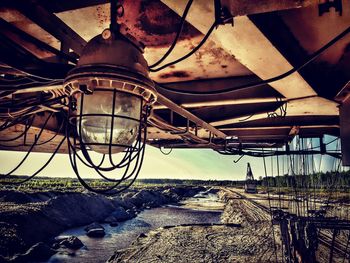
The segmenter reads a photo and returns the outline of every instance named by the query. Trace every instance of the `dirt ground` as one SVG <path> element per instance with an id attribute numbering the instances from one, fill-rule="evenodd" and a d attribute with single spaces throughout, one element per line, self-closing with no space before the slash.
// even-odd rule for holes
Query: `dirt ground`
<path id="1" fill-rule="evenodd" d="M 162 228 L 152 231 L 146 235 L 140 236 L 128 249 L 117 251 L 108 262 L 199 262 L 281 262 L 281 257 L 279 239 L 277 228 L 272 231 L 271 221 L 268 214 L 248 201 L 240 198 L 232 192 L 226 191 L 220 193 L 222 199 L 227 201 L 221 220 L 223 225 L 205 226 L 198 225 L 180 226 L 176 226 L 168 228 Z M 273 233 L 275 236 L 276 242 L 274 242 Z M 232 224 L 239 224 L 239 227 Z"/>

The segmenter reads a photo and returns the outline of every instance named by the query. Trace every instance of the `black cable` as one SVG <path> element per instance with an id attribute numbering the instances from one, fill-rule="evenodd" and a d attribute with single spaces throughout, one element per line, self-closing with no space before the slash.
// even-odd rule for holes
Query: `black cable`
<path id="1" fill-rule="evenodd" d="M 111 157 L 109 158 L 111 162 L 111 167 L 104 167 L 96 166 L 90 157 L 90 156 L 85 146 L 85 144 L 81 137 L 82 136 L 78 136 L 81 150 L 86 160 L 86 162 L 77 154 L 78 159 L 85 165 L 96 170 L 97 173 L 103 178 L 107 180 L 110 180 L 106 178 L 105 178 L 103 174 L 99 171 L 111 171 L 116 169 L 117 168 L 123 168 L 126 166 L 135 159 L 138 155 L 136 155 L 132 156 L 133 150 L 129 147 L 123 158 L 118 165 L 114 165 L 112 159 L 111 161 Z M 83 111 L 84 98 L 84 94 L 82 93 L 81 97 L 82 95 L 80 106 L 80 111 L 78 127 L 79 134 L 82 134 L 81 121 L 83 117 L 82 113 Z M 135 148 L 138 150 L 141 144 L 140 143 L 136 143 Z M 113 106 L 112 108 L 114 109 L 115 100 L 113 100 Z M 140 114 L 142 114 L 142 106 L 140 110 Z M 139 133 L 141 133 L 141 122 L 140 125 L 140 129 Z M 111 143 L 110 141 L 110 145 L 111 147 Z M 142 120 L 141 118 L 140 121 Z"/>
<path id="2" fill-rule="evenodd" d="M 64 122 L 62 122 L 59 129 L 57 130 L 56 131 L 54 135 L 50 138 L 43 142 L 37 143 L 36 145 L 38 146 L 43 145 L 50 142 L 56 138 L 58 136 L 64 125 Z"/>
<path id="3" fill-rule="evenodd" d="M 200 49 L 203 44 L 204 44 L 211 34 L 212 32 L 215 28 L 217 24 L 218 23 L 214 22 L 208 31 L 199 44 L 188 53 L 182 57 L 178 59 L 168 63 L 156 69 L 149 69 L 150 72 L 157 72 L 165 68 L 178 63 L 186 59 L 192 55 L 198 50 Z"/>
<path id="4" fill-rule="evenodd" d="M 162 149 L 162 147 L 159 147 L 160 152 L 164 155 L 170 155 L 171 151 L 172 153 L 173 148 L 169 148 L 171 149 L 167 152 L 164 152 Z"/>
<path id="5" fill-rule="evenodd" d="M 25 126 L 25 128 L 23 132 L 16 136 L 8 139 L 0 139 L 0 142 L 8 142 L 16 140 L 20 138 L 26 134 L 28 130 L 32 127 L 33 122 L 35 118 L 35 115 L 34 115 Z"/>
<path id="6" fill-rule="evenodd" d="M 24 115 L 17 117 L 10 121 L 8 118 L 0 127 L 0 131 L 6 130 L 7 129 L 11 127 L 20 123 L 22 123 L 28 120 L 32 116 L 27 116 L 29 115 L 23 116 Z"/>
<path id="7" fill-rule="evenodd" d="M 29 102 L 23 102 L 15 105 L 14 103 L 12 106 L 12 108 L 34 107 L 38 106 L 54 104 L 67 98 L 69 96 L 65 95 L 63 95 L 61 96 L 52 98 L 45 101 L 36 102 L 27 103 Z M 0 106 L 0 109 L 4 109 L 8 108 L 8 106 Z"/>
<path id="8" fill-rule="evenodd" d="M 50 118 L 52 117 L 53 113 L 50 113 L 48 117 L 45 121 L 38 135 L 35 139 L 33 143 L 30 147 L 23 159 L 18 163 L 18 165 L 9 172 L 5 174 L 1 175 L 0 174 L 0 178 L 4 178 L 7 177 L 17 170 L 25 161 L 28 157 L 32 151 L 42 134 Z"/>
<path id="9" fill-rule="evenodd" d="M 249 116 L 243 119 L 240 119 L 239 122 L 247 121 L 248 120 L 252 118 L 255 114 L 254 112 L 253 114 L 252 114 Z"/>
<path id="10" fill-rule="evenodd" d="M 53 153 L 45 164 L 33 174 L 30 176 L 21 181 L 9 182 L 1 182 L 0 180 L 0 184 L 7 185 L 15 185 L 22 184 L 32 179 L 37 175 L 43 170 L 47 167 L 47 166 L 52 160 L 57 153 L 60 148 L 65 140 L 66 138 L 66 136 L 64 136 L 60 143 L 58 145 Z"/>
<path id="11" fill-rule="evenodd" d="M 138 153 L 138 157 L 132 173 L 119 182 L 113 185 L 102 190 L 96 189 L 95 189 L 85 182 L 85 181 L 80 175 L 78 169 L 74 152 L 74 148 L 68 147 L 69 154 L 69 158 L 71 163 L 71 165 L 79 181 L 84 187 L 90 191 L 101 194 L 108 195 L 115 195 L 125 190 L 131 186 L 133 184 L 137 177 L 139 173 L 142 166 L 144 156 L 145 148 L 145 144 L 143 144 L 143 145 Z M 125 186 L 120 189 L 116 190 L 114 189 L 119 186 L 121 182 L 123 182 L 135 174 L 134 178 L 130 180 L 130 182 Z M 139 158 L 141 159 L 139 164 Z M 144 136 L 146 131 L 145 129 L 144 134 Z M 72 155 L 72 151 L 73 149 L 73 153 Z M 145 135 L 144 138 L 146 138 Z"/>
<path id="12" fill-rule="evenodd" d="M 163 62 L 169 55 L 175 47 L 178 40 L 182 32 L 184 25 L 185 24 L 187 15 L 191 6 L 193 2 L 193 0 L 189 0 L 187 3 L 187 4 L 182 15 L 179 28 L 173 41 L 170 47 L 164 55 L 156 62 L 149 66 L 149 68 L 153 68 L 157 66 Z"/>
<path id="13" fill-rule="evenodd" d="M 41 76 L 31 73 L 27 72 L 26 70 L 17 68 L 11 65 L 10 67 L 15 70 L 21 73 L 31 77 L 46 81 L 62 81 L 65 79 L 54 79 Z"/>
<path id="14" fill-rule="evenodd" d="M 85 158 L 86 162 L 80 157 L 76 150 L 76 136 L 74 136 L 74 146 L 69 139 L 70 129 L 70 122 L 67 114 L 67 124 L 66 133 L 68 145 L 69 156 L 71 165 L 80 183 L 87 189 L 93 192 L 108 195 L 114 195 L 130 187 L 138 175 L 142 165 L 145 148 L 145 141 L 147 133 L 146 126 L 142 131 L 142 119 L 146 124 L 146 119 L 148 115 L 148 109 L 140 121 L 140 127 L 137 141 L 135 142 L 135 146 L 130 146 L 127 151 L 124 157 L 118 165 L 114 165 L 111 161 L 111 167 L 99 167 L 94 164 L 89 154 L 85 144 L 80 136 L 78 136 L 81 150 Z M 108 182 L 113 182 L 114 184 L 110 186 L 107 186 L 103 189 L 97 189 L 91 186 L 80 176 L 77 163 L 77 158 L 90 168 L 94 169 L 102 178 Z M 105 176 L 101 171 L 111 171 L 121 167 L 125 167 L 122 177 L 119 179 L 112 179 Z M 78 127 L 78 134 L 82 134 L 81 125 L 83 106 L 83 97 L 80 106 L 80 115 L 76 116 L 79 120 Z M 135 162 L 133 162 L 133 168 L 131 172 L 129 172 L 130 163 L 136 158 Z M 132 176 L 133 178 L 124 186 L 120 186 L 122 182 L 127 182 Z M 111 150 L 109 148 L 109 154 L 111 154 Z M 142 109 L 140 113 L 142 115 Z M 109 144 L 111 145 L 111 140 Z"/>
<path id="15" fill-rule="evenodd" d="M 41 87 L 57 85 L 62 85 L 63 83 L 63 81 L 52 81 L 45 83 L 41 83 L 33 82 L 21 84 L 15 85 L 0 85 L 1 90 L 4 91 L 10 92 L 14 92 L 20 89 L 24 89 L 34 87 Z"/>
<path id="16" fill-rule="evenodd" d="M 155 82 L 159 88 L 170 92 L 187 95 L 204 95 L 202 96 L 211 95 L 216 95 L 228 93 L 240 89 L 244 89 L 262 86 L 282 79 L 300 70 L 306 66 L 314 60 L 326 50 L 333 45 L 350 32 L 350 27 L 349 27 L 318 50 L 311 55 L 306 61 L 299 66 L 295 67 L 288 71 L 284 73 L 274 77 L 268 79 L 242 85 L 221 90 L 215 91 L 208 91 L 204 92 L 196 91 L 188 91 L 176 89 L 169 88 L 159 83 Z"/>

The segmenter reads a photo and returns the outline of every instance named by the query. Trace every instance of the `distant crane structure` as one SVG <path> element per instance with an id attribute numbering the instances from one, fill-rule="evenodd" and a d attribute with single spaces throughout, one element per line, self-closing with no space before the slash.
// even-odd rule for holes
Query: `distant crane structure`
<path id="1" fill-rule="evenodd" d="M 257 193 L 256 180 L 255 182 L 251 167 L 249 161 L 247 164 L 247 171 L 245 183 L 245 192 L 248 193 Z"/>

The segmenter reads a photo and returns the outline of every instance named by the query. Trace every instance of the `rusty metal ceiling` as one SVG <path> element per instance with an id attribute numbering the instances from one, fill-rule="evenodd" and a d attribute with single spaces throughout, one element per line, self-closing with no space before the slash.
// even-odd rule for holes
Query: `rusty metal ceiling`
<path id="1" fill-rule="evenodd" d="M 151 78 L 158 83 L 159 99 L 153 110 L 149 123 L 147 142 L 158 147 L 205 148 L 222 149 L 227 142 L 245 147 L 278 147 L 291 140 L 295 135 L 317 137 L 327 134 L 339 136 L 339 103 L 333 99 L 350 80 L 350 35 L 345 36 L 305 67 L 283 79 L 264 85 L 242 88 L 244 85 L 277 76 L 304 62 L 307 58 L 350 25 L 350 1 L 344 0 L 342 16 L 333 9 L 320 16 L 318 10 L 318 1 L 277 0 L 265 1 L 245 1 L 221 0 L 222 5 L 234 16 L 233 24 L 220 25 L 211 35 L 204 45 L 193 55 L 180 63 L 150 74 Z M 62 79 L 77 60 L 86 42 L 109 26 L 109 1 L 97 0 L 76 1 L 12 0 L 3 0 L 0 4 L 0 101 L 9 104 L 14 95 L 20 100 L 29 91 L 34 97 L 42 91 L 53 95 L 61 86 L 57 83 L 50 83 L 46 86 L 19 88 L 13 87 L 14 93 L 5 93 L 4 84 L 8 85 L 8 77 L 19 79 L 25 77 L 16 68 L 37 74 Z M 149 64 L 154 63 L 167 51 L 175 36 L 187 1 L 159 0 L 124 0 L 125 14 L 120 21 L 125 25 L 124 29 L 145 44 L 145 57 Z M 195 0 L 189 12 L 180 40 L 166 62 L 174 60 L 186 54 L 200 42 L 214 20 L 214 1 Z M 36 128 L 31 128 L 25 139 L 1 143 L 0 149 L 11 150 L 26 150 L 35 137 Z M 25 125 L 20 123 L 11 129 L 0 132 L 0 138 L 11 138 L 25 130 Z M 61 121 L 58 117 L 45 131 L 43 141 L 59 130 Z M 60 131 L 58 136 L 44 147 L 36 147 L 34 151 L 51 152 L 60 140 Z M 232 87 L 231 91 L 223 94 L 203 95 L 198 93 L 224 90 Z M 53 109 L 42 106 L 38 112 L 42 118 Z M 193 95 L 172 92 L 168 90 L 196 91 Z M 3 106 L 0 122 L 6 122 L 6 110 Z M 41 127 L 43 121 L 38 118 L 34 126 Z M 66 147 L 62 147 L 60 152 L 66 152 Z M 167 91 L 160 86 L 167 86 Z"/>

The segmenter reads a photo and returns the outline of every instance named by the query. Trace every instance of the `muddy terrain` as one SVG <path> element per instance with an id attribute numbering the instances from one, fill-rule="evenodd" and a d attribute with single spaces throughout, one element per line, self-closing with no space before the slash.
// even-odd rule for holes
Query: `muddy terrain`
<path id="1" fill-rule="evenodd" d="M 267 212 L 260 209 L 254 206 L 249 202 L 227 189 L 219 193 L 222 199 L 226 201 L 226 205 L 221 220 L 223 224 L 217 225 L 189 225 L 160 228 L 140 237 L 127 249 L 116 251 L 109 261 L 114 263 L 119 262 L 277 262 L 281 262 L 281 255 L 275 254 L 274 249 L 280 252 L 280 246 L 279 242 L 274 243 L 273 233 L 278 241 L 279 239 L 276 228 L 272 231 L 270 218 Z"/>
<path id="2" fill-rule="evenodd" d="M 192 196 L 205 188 L 201 187 L 175 187 L 165 186 L 152 188 L 145 190 L 131 190 L 118 197 L 110 198 L 99 195 L 88 193 L 46 191 L 30 193 L 7 190 L 0 191 L 0 262 L 16 262 L 43 261 L 56 252 L 53 238 L 61 232 L 69 228 L 86 225 L 95 222 L 106 222 L 113 224 L 135 217 L 142 209 L 146 208 L 157 207 L 169 203 L 176 203 L 184 198 Z"/>

